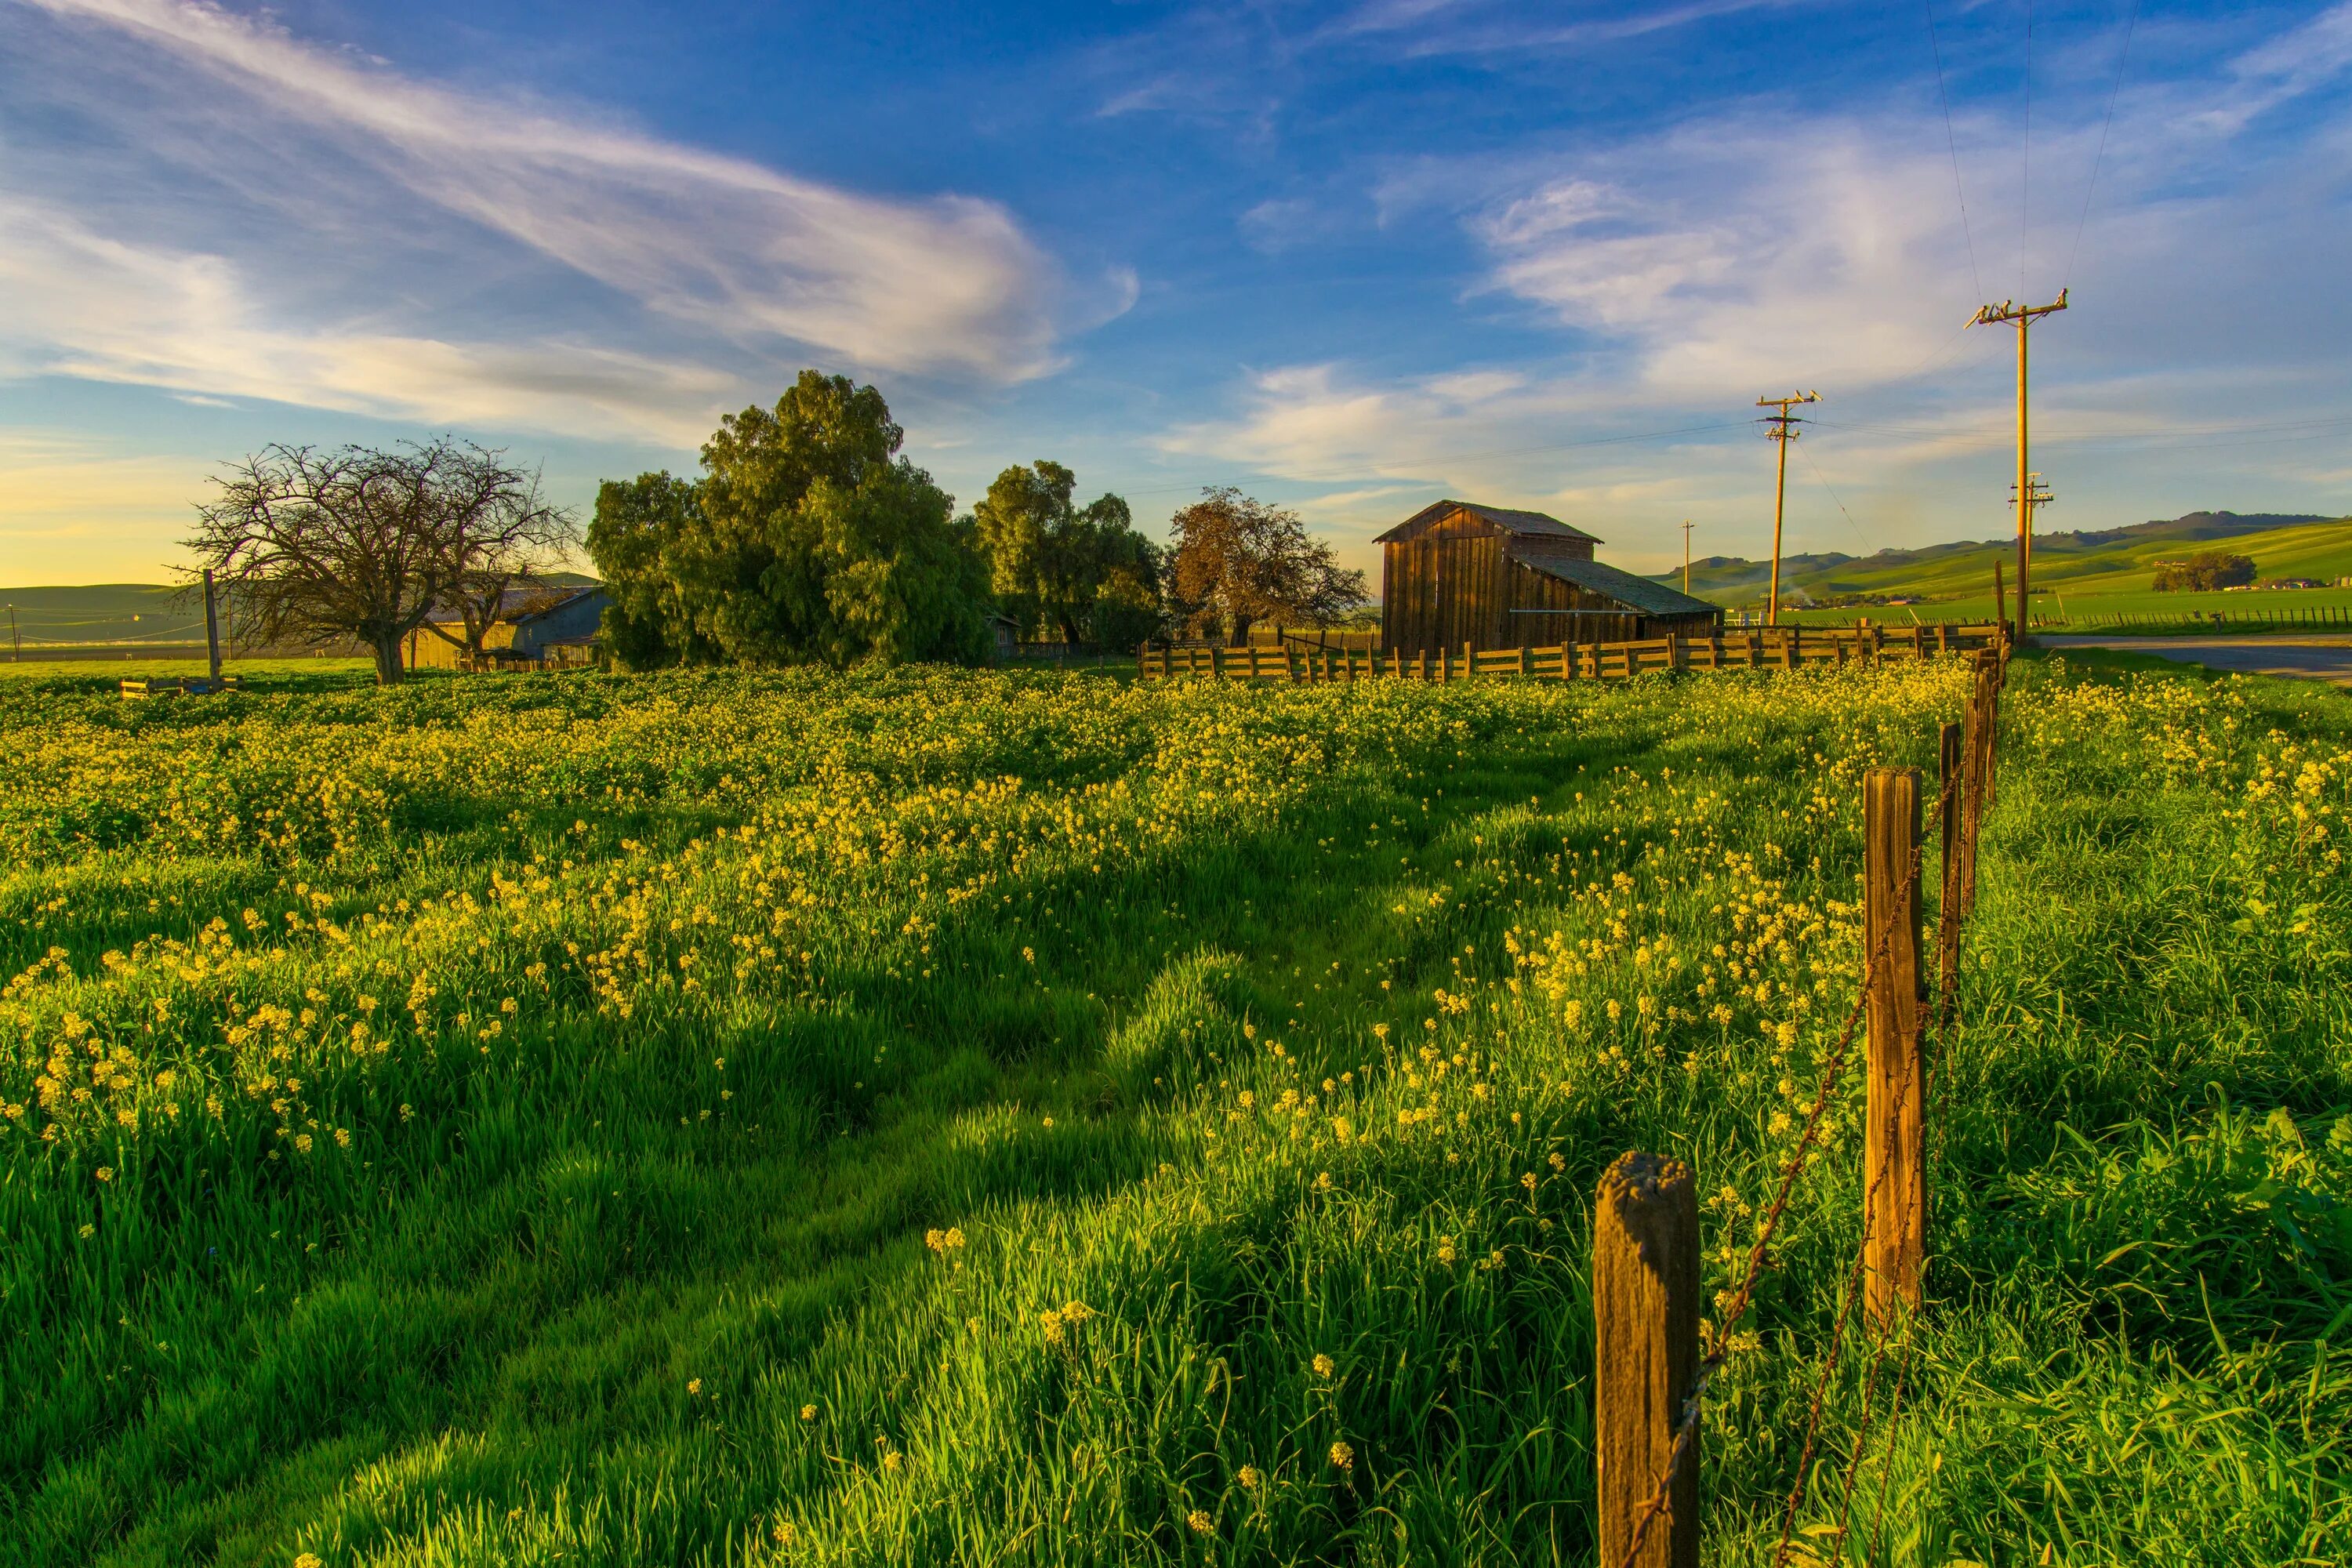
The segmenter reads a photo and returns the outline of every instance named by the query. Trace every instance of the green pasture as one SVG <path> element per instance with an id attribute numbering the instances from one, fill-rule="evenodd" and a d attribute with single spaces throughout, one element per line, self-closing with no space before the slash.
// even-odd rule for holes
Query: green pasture
<path id="1" fill-rule="evenodd" d="M 0 685 L 12 787 L 0 799 L 0 1560 L 45 1564 L 1591 1563 L 1590 1200 L 1600 1170 L 1629 1147 L 1678 1153 L 1700 1173 L 1710 1298 L 1736 1279 L 1857 985 L 1860 780 L 1872 764 L 1927 764 L 1969 681 L 1955 662 L 1572 683 L 1143 684 L 1038 672 L 690 673 L 286 686 L 234 699 L 129 702 L 73 675 Z M 2000 781 L 1950 1035 L 1934 1042 L 1931 1309 L 1880 1358 L 1832 1332 L 1858 1237 L 1860 1080 L 1843 1080 L 1702 1429 L 1707 1562 L 1771 1563 L 1792 1482 L 1801 1563 L 2334 1563 L 2352 1556 L 2352 890 L 2341 865 L 2352 786 L 2352 700 L 2323 688 L 2021 658 L 2006 700 Z M 1801 1475 L 1801 1439 L 1819 1390 L 1822 1441 Z"/>
<path id="2" fill-rule="evenodd" d="M 2307 578 L 2328 584 L 2352 574 L 2352 518 L 2210 536 L 2176 537 L 2044 531 L 2037 539 L 2032 568 L 2036 614 L 2051 613 L 2061 595 L 2074 613 L 2176 612 L 2189 607 L 2229 610 L 2288 604 L 2352 606 L 2352 589 L 2190 595 L 2157 594 L 2152 584 L 2158 563 L 2211 549 L 2253 558 L 2261 579 Z M 1839 560 L 1793 556 L 1783 569 L 1783 593 L 1798 589 L 1815 597 L 1855 594 L 1902 595 L 1927 601 L 1912 606 L 1927 620 L 1990 615 L 1996 564 L 2014 594 L 2014 536 Z M 1702 569 L 1694 575 L 1694 591 L 1726 606 L 1753 608 L 1764 599 L 1760 563 L 1741 563 Z M 1901 605 L 1818 612 L 1844 619 L 1860 613 L 1902 618 Z"/>

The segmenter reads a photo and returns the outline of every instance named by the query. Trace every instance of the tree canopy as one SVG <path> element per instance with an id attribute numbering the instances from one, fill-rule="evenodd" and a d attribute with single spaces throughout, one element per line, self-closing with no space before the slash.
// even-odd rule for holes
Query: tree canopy
<path id="1" fill-rule="evenodd" d="M 951 521 L 951 500 L 925 472 L 897 454 L 904 437 L 877 389 L 807 370 L 771 410 L 754 406 L 726 417 L 702 450 L 703 478 L 688 481 L 660 472 L 603 486 L 587 543 L 613 598 L 604 628 L 614 653 L 631 667 L 720 661 L 769 665 L 816 661 L 840 666 L 859 658 L 974 660 L 986 649 L 989 601 L 985 568 Z"/>
<path id="2" fill-rule="evenodd" d="M 352 638 L 371 649 L 380 683 L 396 683 L 404 677 L 401 645 L 445 601 L 478 605 L 481 596 L 538 574 L 577 538 L 572 515 L 542 500 L 536 476 L 507 463 L 504 453 L 445 437 L 387 450 L 352 446 L 330 452 L 274 444 L 218 477 L 219 497 L 198 507 L 198 530 L 184 544 L 197 558 L 191 579 L 209 569 L 231 590 L 248 636 L 258 640 Z"/>
<path id="3" fill-rule="evenodd" d="M 1328 544 L 1309 535 L 1295 513 L 1265 505 L 1230 487 L 1213 487 L 1171 519 L 1172 556 L 1169 585 L 1175 613 L 1205 634 L 1223 629 L 1235 642 L 1245 640 L 1252 624 L 1265 620 L 1316 626 L 1331 625 L 1369 600 L 1364 574 L 1338 567 Z"/>
<path id="4" fill-rule="evenodd" d="M 2198 552 L 2183 560 L 2158 562 L 2152 584 L 2157 592 L 2203 591 L 2250 584 L 2256 579 L 2257 564 L 2250 556 L 2221 551 Z"/>
<path id="5" fill-rule="evenodd" d="M 1108 493 L 1081 508 L 1074 504 L 1075 474 L 1061 464 L 1039 458 L 1033 466 L 1012 466 L 1001 472 L 971 515 L 974 542 L 989 563 L 991 585 L 1000 608 L 1028 633 L 1049 628 L 1067 642 L 1093 641 L 1121 646 L 1149 637 L 1158 623 L 1161 563 L 1159 550 L 1134 528 L 1127 502 Z"/>

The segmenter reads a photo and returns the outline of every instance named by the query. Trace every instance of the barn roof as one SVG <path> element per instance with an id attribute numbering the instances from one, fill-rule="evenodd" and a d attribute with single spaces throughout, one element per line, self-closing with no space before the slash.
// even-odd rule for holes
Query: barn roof
<path id="1" fill-rule="evenodd" d="M 1513 556 L 1522 565 L 1592 593 L 1600 594 L 1653 616 L 1714 614 L 1717 606 L 1662 584 L 1595 561 L 1555 558 L 1549 555 Z"/>
<path id="2" fill-rule="evenodd" d="M 505 588 L 494 621 L 518 624 L 549 614 L 590 595 L 603 594 L 602 584 L 591 584 L 573 585 L 521 584 Z M 452 623 L 464 618 L 457 605 L 445 602 L 435 605 L 426 618 L 436 623 Z"/>
<path id="3" fill-rule="evenodd" d="M 1411 539 L 1457 510 L 1470 514 L 1515 537 L 1567 539 L 1599 543 L 1598 537 L 1540 512 L 1500 508 L 1453 500 L 1440 500 L 1377 538 L 1374 542 L 1402 542 Z"/>

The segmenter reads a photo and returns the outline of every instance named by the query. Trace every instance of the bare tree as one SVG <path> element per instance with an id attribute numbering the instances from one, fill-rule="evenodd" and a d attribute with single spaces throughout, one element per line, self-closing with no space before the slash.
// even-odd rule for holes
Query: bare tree
<path id="1" fill-rule="evenodd" d="M 199 531 L 184 543 L 199 560 L 193 575 L 208 568 L 233 587 L 243 627 L 252 641 L 357 639 L 370 649 L 383 685 L 403 679 L 402 643 L 444 602 L 471 603 L 477 614 L 464 616 L 470 640 L 483 603 L 495 606 L 509 583 L 577 540 L 573 518 L 542 500 L 536 475 L 508 465 L 504 453 L 446 437 L 387 451 L 353 446 L 331 452 L 273 444 L 216 479 L 221 495 L 199 508 Z"/>
<path id="2" fill-rule="evenodd" d="M 1265 505 L 1228 486 L 1204 489 L 1203 499 L 1177 511 L 1170 522 L 1173 544 L 1171 595 L 1181 616 L 1206 630 L 1223 622 L 1234 643 L 1245 642 L 1254 621 L 1273 620 L 1321 626 L 1340 620 L 1369 599 L 1363 573 L 1338 568 L 1328 544 L 1307 534 L 1296 513 Z"/>

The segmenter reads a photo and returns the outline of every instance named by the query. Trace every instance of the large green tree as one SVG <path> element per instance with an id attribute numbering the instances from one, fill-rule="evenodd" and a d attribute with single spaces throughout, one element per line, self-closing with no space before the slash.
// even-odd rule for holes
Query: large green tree
<path id="1" fill-rule="evenodd" d="M 1149 636 L 1159 619 L 1160 563 L 1159 551 L 1134 528 L 1127 502 L 1111 493 L 1081 507 L 1074 503 L 1075 474 L 1062 464 L 1041 458 L 1033 465 L 1009 467 L 999 475 L 971 516 L 974 539 L 990 565 L 991 584 L 1000 606 L 1028 633 L 1049 629 L 1068 642 L 1094 641 L 1123 645 Z"/>
<path id="2" fill-rule="evenodd" d="M 694 482 L 658 473 L 603 487 L 587 543 L 614 598 L 606 630 L 614 653 L 631 666 L 723 661 L 767 665 L 814 661 L 978 659 L 987 648 L 988 584 L 985 566 L 953 524 L 951 500 L 925 472 L 897 454 L 904 437 L 877 389 L 807 370 L 771 410 L 754 406 L 726 417 L 702 450 L 703 478 Z"/>

